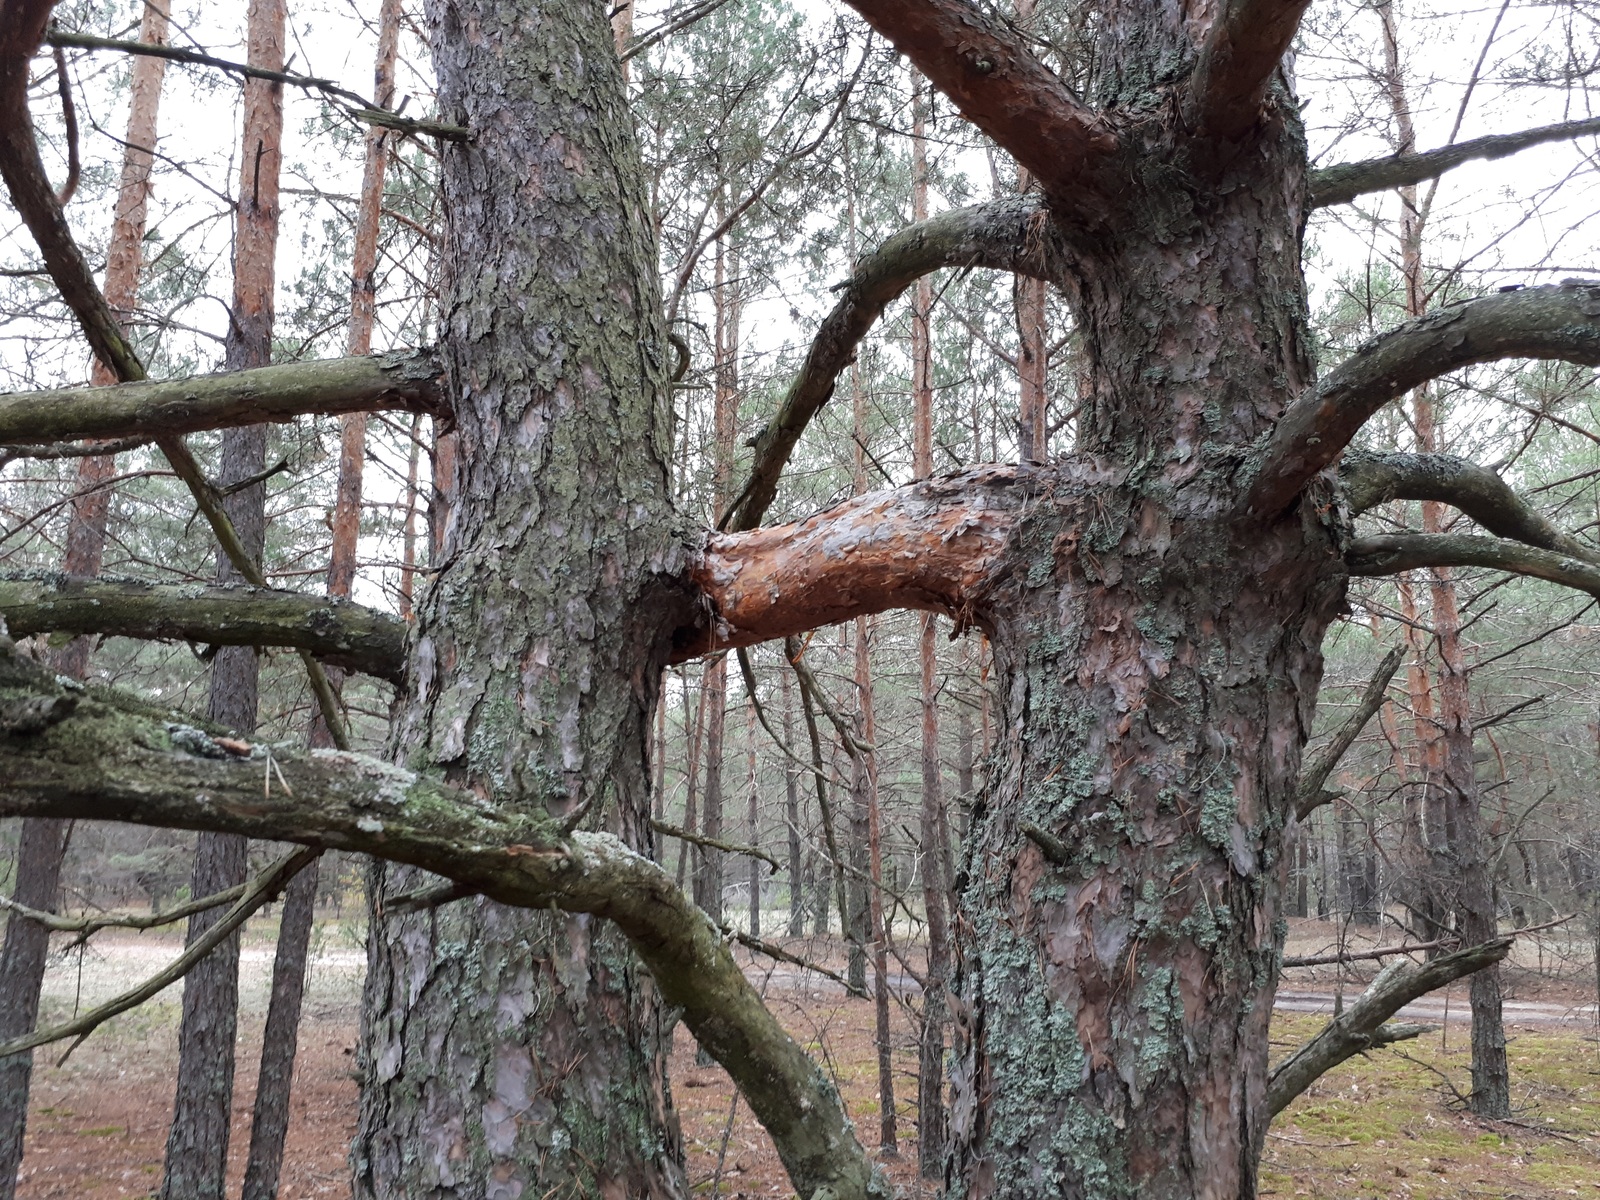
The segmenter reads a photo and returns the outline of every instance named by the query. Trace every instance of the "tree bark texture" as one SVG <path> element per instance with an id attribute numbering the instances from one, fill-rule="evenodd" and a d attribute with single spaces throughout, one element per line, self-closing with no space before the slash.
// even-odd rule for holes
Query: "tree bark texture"
<path id="1" fill-rule="evenodd" d="M 958 1044 L 953 1068 L 952 1169 L 971 1197 L 1253 1195 L 1284 865 L 1282 843 L 1321 667 L 1318 644 L 1343 587 L 1329 526 L 1308 506 L 1283 521 L 1238 525 L 1228 518 L 1238 487 L 1225 462 L 1263 432 L 1310 379 L 1299 255 L 1305 152 L 1292 115 L 1281 111 L 1262 128 L 1259 148 L 1223 169 L 1202 212 L 1132 162 L 1145 217 L 1106 242 L 1084 240 L 1076 267 L 1060 280 L 1082 321 L 1089 384 L 1079 454 L 1040 474 L 1047 492 L 1027 508 L 1009 543 L 1010 574 L 987 599 L 1001 708 L 991 781 L 975 812 L 964 863 L 956 977 Z M 1053 862 L 1020 831 L 1029 822 L 1059 837 L 1071 853 Z M 1168 156 L 1153 133 L 1144 162 Z"/>
<path id="2" fill-rule="evenodd" d="M 409 698 L 393 735 L 396 756 L 476 790 L 484 804 L 599 824 L 645 855 L 650 853 L 647 746 L 667 630 L 685 622 L 679 574 L 688 549 L 672 530 L 666 340 L 655 279 L 656 255 L 610 27 L 601 7 L 564 0 L 530 6 L 474 0 L 428 5 L 442 113 L 474 130 L 475 141 L 443 148 L 445 309 L 441 354 L 458 431 L 454 495 L 434 585 L 419 599 Z M 354 1151 L 358 1196 L 684 1195 L 685 1183 L 663 1075 L 663 1027 L 653 986 L 614 927 L 589 916 L 513 911 L 485 901 L 465 901 L 422 914 L 384 914 L 383 898 L 418 886 L 416 871 L 389 869 L 379 881 L 362 1030 L 363 1101 Z"/>

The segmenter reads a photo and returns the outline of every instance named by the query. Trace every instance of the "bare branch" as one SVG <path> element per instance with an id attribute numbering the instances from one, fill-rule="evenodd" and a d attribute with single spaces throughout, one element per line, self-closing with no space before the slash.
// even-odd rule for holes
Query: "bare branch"
<path id="1" fill-rule="evenodd" d="M 1297 791 L 1296 806 L 1297 819 L 1302 820 L 1325 802 L 1324 784 L 1339 762 L 1382 704 L 1388 685 L 1404 657 L 1403 647 L 1396 646 L 1389 651 L 1373 673 L 1357 707 L 1316 760 L 1302 772 Z"/>
<path id="2" fill-rule="evenodd" d="M 53 47 L 95 50 L 109 50 L 164 59 L 190 65 L 204 66 L 244 77 L 285 84 L 320 93 L 343 111 L 363 122 L 409 134 L 422 134 L 446 140 L 471 141 L 471 131 L 463 127 L 429 120 L 408 118 L 381 106 L 327 79 L 268 69 L 224 59 L 196 51 L 171 46 L 106 38 L 56 29 L 50 32 L 44 40 Z"/>
<path id="3" fill-rule="evenodd" d="M 170 723 L 144 705 L 112 693 L 72 691 L 0 641 L 0 696 L 36 714 L 28 724 L 0 720 L 0 814 L 128 821 L 172 828 L 206 829 L 374 854 L 431 871 L 501 903 L 593 914 L 613 920 L 634 946 L 669 1005 L 679 1008 L 695 1039 L 725 1067 L 773 1138 L 799 1194 L 861 1200 L 888 1194 L 855 1138 L 833 1086 L 764 1006 L 717 927 L 682 894 L 662 868 L 605 833 L 562 833 L 555 820 L 526 806 L 486 804 L 473 793 L 361 755 L 274 746 L 272 755 L 290 790 L 263 797 L 263 760 L 240 756 L 199 729 Z"/>
<path id="4" fill-rule="evenodd" d="M 730 842 L 693 833 L 660 820 L 652 819 L 651 826 L 658 833 L 696 845 L 722 851 L 730 854 L 753 857 L 769 864 L 774 872 L 782 871 L 783 867 L 776 858 L 755 846 Z"/>
<path id="5" fill-rule="evenodd" d="M 241 884 L 148 916 L 116 915 L 70 917 L 30 907 L 9 897 L 0 896 L 1 906 L 54 932 L 68 932 L 77 934 L 70 945 L 85 942 L 96 933 L 106 928 L 124 928 L 140 930 L 163 927 L 186 919 L 191 916 L 238 900 L 246 890 L 249 884 Z"/>
<path id="6" fill-rule="evenodd" d="M 1396 499 L 1441 501 L 1458 509 L 1493 534 L 1588 560 L 1597 552 L 1563 532 L 1513 490 L 1495 472 L 1454 455 L 1358 452 L 1345 457 L 1339 472 L 1347 487 L 1352 513 L 1359 514 L 1385 502 Z"/>
<path id="7" fill-rule="evenodd" d="M 1318 208 L 1347 203 L 1361 195 L 1420 183 L 1437 177 L 1468 162 L 1497 160 L 1536 146 L 1600 133 L 1600 117 L 1528 129 L 1516 133 L 1487 136 L 1420 153 L 1403 154 L 1333 166 L 1311 172 L 1309 183 L 1311 208 Z"/>
<path id="8" fill-rule="evenodd" d="M 1445 955 L 1420 965 L 1406 960 L 1393 963 L 1382 969 L 1360 998 L 1316 1036 L 1272 1070 L 1267 1091 L 1267 1110 L 1269 1122 L 1319 1077 L 1347 1059 L 1370 1048 L 1417 1035 L 1423 1031 L 1415 1026 L 1384 1027 L 1384 1022 L 1410 1002 L 1453 981 L 1505 959 L 1515 939 L 1507 937 Z"/>
<path id="9" fill-rule="evenodd" d="M 779 478 L 808 423 L 832 396 L 838 375 L 854 360 L 858 345 L 888 306 L 918 279 L 940 269 L 984 267 L 1048 279 L 1060 254 L 1048 212 L 1032 197 L 1015 197 L 949 211 L 897 232 L 855 266 L 838 302 L 819 328 L 806 359 L 772 422 L 756 437 L 755 462 L 748 481 L 718 526 L 735 532 L 757 528 L 775 497 Z"/>
<path id="10" fill-rule="evenodd" d="M 1309 0 L 1226 0 L 1206 35 L 1189 88 L 1190 123 L 1201 138 L 1237 142 L 1258 124 L 1268 87 L 1294 37 Z"/>
<path id="11" fill-rule="evenodd" d="M 1351 574 L 1363 576 L 1390 575 L 1425 567 L 1450 566 L 1481 567 L 1534 577 L 1568 586 L 1600 598 L 1600 565 L 1591 558 L 1586 560 L 1508 540 L 1472 535 L 1442 534 L 1398 534 L 1354 538 L 1345 554 L 1345 562 Z"/>
<path id="12" fill-rule="evenodd" d="M 54 573 L 0 574 L 0 617 L 14 637 L 45 633 L 93 634 L 220 645 L 280 646 L 307 650 L 330 664 L 399 683 L 404 675 L 406 624 L 385 613 L 338 598 L 240 586 L 167 585 L 103 577 L 85 581 Z"/>
<path id="13" fill-rule="evenodd" d="M 320 856 L 320 850 L 303 848 L 282 858 L 240 889 L 241 893 L 232 908 L 187 947 L 181 956 L 168 966 L 134 988 L 60 1025 L 40 1030 L 0 1044 L 0 1059 L 69 1037 L 76 1039 L 68 1054 L 97 1028 L 112 1018 L 140 1005 L 185 976 L 258 910 L 276 897 L 293 877 Z"/>
<path id="14" fill-rule="evenodd" d="M 1249 512 L 1270 516 L 1288 507 L 1311 477 L 1336 460 L 1362 425 L 1385 404 L 1429 380 L 1465 366 L 1500 359 L 1553 359 L 1600 366 L 1600 283 L 1572 282 L 1490 295 L 1440 309 L 1369 341 L 1288 409 L 1268 440 L 1257 476 L 1245 501 Z"/>
<path id="15" fill-rule="evenodd" d="M 1055 207 L 1091 224 L 1101 224 L 1114 209 L 1113 184 L 1099 177 L 1118 146 L 1112 130 L 1037 57 L 1022 38 L 963 0 L 847 0 L 853 8 L 915 65 L 975 125 L 992 138 L 1040 181 Z"/>
<path id="16" fill-rule="evenodd" d="M 438 362 L 429 351 L 404 351 L 357 357 L 287 364 L 186 379 L 20 393 L 0 394 L 0 446 L 142 436 L 147 440 L 203 430 L 290 420 L 306 414 L 329 415 L 390 409 L 441 415 L 445 411 Z"/>

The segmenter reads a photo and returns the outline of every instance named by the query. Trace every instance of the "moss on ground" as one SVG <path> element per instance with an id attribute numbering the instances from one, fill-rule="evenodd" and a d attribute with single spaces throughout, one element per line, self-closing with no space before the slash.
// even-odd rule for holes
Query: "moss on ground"
<path id="1" fill-rule="evenodd" d="M 1513 1122 L 1482 1121 L 1462 1111 L 1444 1080 L 1463 1092 L 1468 1088 L 1470 1053 L 1465 1026 L 1452 1024 L 1444 1041 L 1438 1033 L 1349 1062 L 1324 1076 L 1281 1115 L 1269 1134 L 1261 1178 L 1261 1195 L 1339 1198 L 1407 1197 L 1411 1200 L 1451 1200 L 1468 1197 L 1532 1198 L 1600 1195 L 1600 1042 L 1578 1029 L 1543 1031 L 1508 1029 L 1514 1112 Z M 1319 1029 L 1322 1018 L 1281 1014 L 1273 1023 L 1274 1060 Z"/>

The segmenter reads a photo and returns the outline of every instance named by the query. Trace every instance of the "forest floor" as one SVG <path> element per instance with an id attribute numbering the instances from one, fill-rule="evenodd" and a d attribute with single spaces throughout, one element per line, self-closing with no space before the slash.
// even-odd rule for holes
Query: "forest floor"
<path id="1" fill-rule="evenodd" d="M 1263 1195 L 1357 1198 L 1401 1196 L 1423 1200 L 1600 1196 L 1600 1041 L 1571 963 L 1563 967 L 1569 983 L 1539 973 L 1532 948 L 1519 951 L 1507 1017 L 1516 1119 L 1500 1124 L 1464 1115 L 1450 1089 L 1466 1090 L 1469 1059 L 1464 985 L 1456 985 L 1443 1031 L 1331 1072 L 1284 1114 L 1270 1132 L 1261 1185 Z M 172 988 L 149 1005 L 107 1024 L 58 1067 L 59 1047 L 39 1053 L 19 1197 L 143 1197 L 157 1188 L 171 1102 L 180 992 Z M 350 1193 L 345 1153 L 355 1122 L 354 1052 L 364 957 L 357 930 L 321 921 L 310 974 L 282 1198 L 344 1200 Z M 696 1194 L 777 1198 L 790 1194 L 770 1143 L 717 1067 L 697 1067 L 692 1039 L 679 1030 L 671 1075 Z M 824 979 L 789 968 L 769 972 L 752 965 L 752 977 L 793 1034 L 831 1065 L 864 1141 L 877 1147 L 881 1120 L 873 1006 Z M 46 987 L 45 1020 L 57 1020 L 122 990 L 177 954 L 176 935 L 103 936 L 80 958 L 76 953 L 54 964 Z M 232 1191 L 239 1187 L 271 964 L 272 922 L 257 922 L 246 938 Z M 937 1195 L 916 1178 L 915 1046 L 909 1009 L 897 999 L 890 1006 L 899 1155 L 884 1166 L 907 1198 Z M 1284 1011 L 1273 1024 L 1274 1058 L 1319 1029 L 1327 1012 Z M 1325 968 L 1299 972 L 1287 987 L 1302 1006 L 1331 1009 L 1334 978 Z M 1316 953 L 1331 932 L 1309 921 L 1291 931 L 1291 953 Z"/>

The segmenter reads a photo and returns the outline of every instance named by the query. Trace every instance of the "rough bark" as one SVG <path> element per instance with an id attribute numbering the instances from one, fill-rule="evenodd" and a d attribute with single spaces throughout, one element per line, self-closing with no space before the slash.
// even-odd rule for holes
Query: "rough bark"
<path id="1" fill-rule="evenodd" d="M 683 620 L 678 572 L 687 549 L 674 533 L 668 486 L 667 344 L 655 278 L 656 254 L 611 31 L 602 7 L 555 0 L 532 12 L 483 0 L 427 6 L 443 119 L 473 129 L 475 141 L 443 148 L 445 319 L 440 352 L 457 425 L 456 487 L 434 583 L 418 605 L 409 698 L 393 732 L 396 755 L 475 788 L 490 811 L 551 814 L 612 829 L 625 845 L 649 856 L 648 734 L 666 630 Z M 676 1198 L 686 1190 L 662 1076 L 661 974 L 645 975 L 617 931 L 587 915 L 512 912 L 489 902 L 377 918 L 370 944 L 361 1059 L 366 1081 L 354 1151 L 357 1196 L 603 1193 Z M 415 871 L 387 870 L 381 896 L 418 886 Z"/>
<path id="2" fill-rule="evenodd" d="M 305 648 L 334 666 L 398 682 L 404 671 L 405 624 L 390 615 L 337 598 L 227 584 L 216 585 L 156 584 L 141 580 L 108 578 L 81 580 L 62 574 L 0 574 L 0 614 L 14 637 L 45 633 L 93 634 L 221 645 Z"/>
<path id="3" fill-rule="evenodd" d="M 1294 37 L 1309 0 L 1226 0 L 1213 16 L 1199 51 L 1189 88 L 1189 120 L 1200 138 L 1233 142 L 1250 132 L 1260 122 L 1267 92 Z"/>
<path id="4" fill-rule="evenodd" d="M 798 764 L 786 757 L 784 761 L 785 796 L 785 820 L 787 832 L 789 902 L 788 933 L 791 938 L 804 936 L 805 898 L 806 879 L 803 870 Z M 787 670 L 780 673 L 783 736 L 785 746 L 794 747 L 792 685 Z"/>

